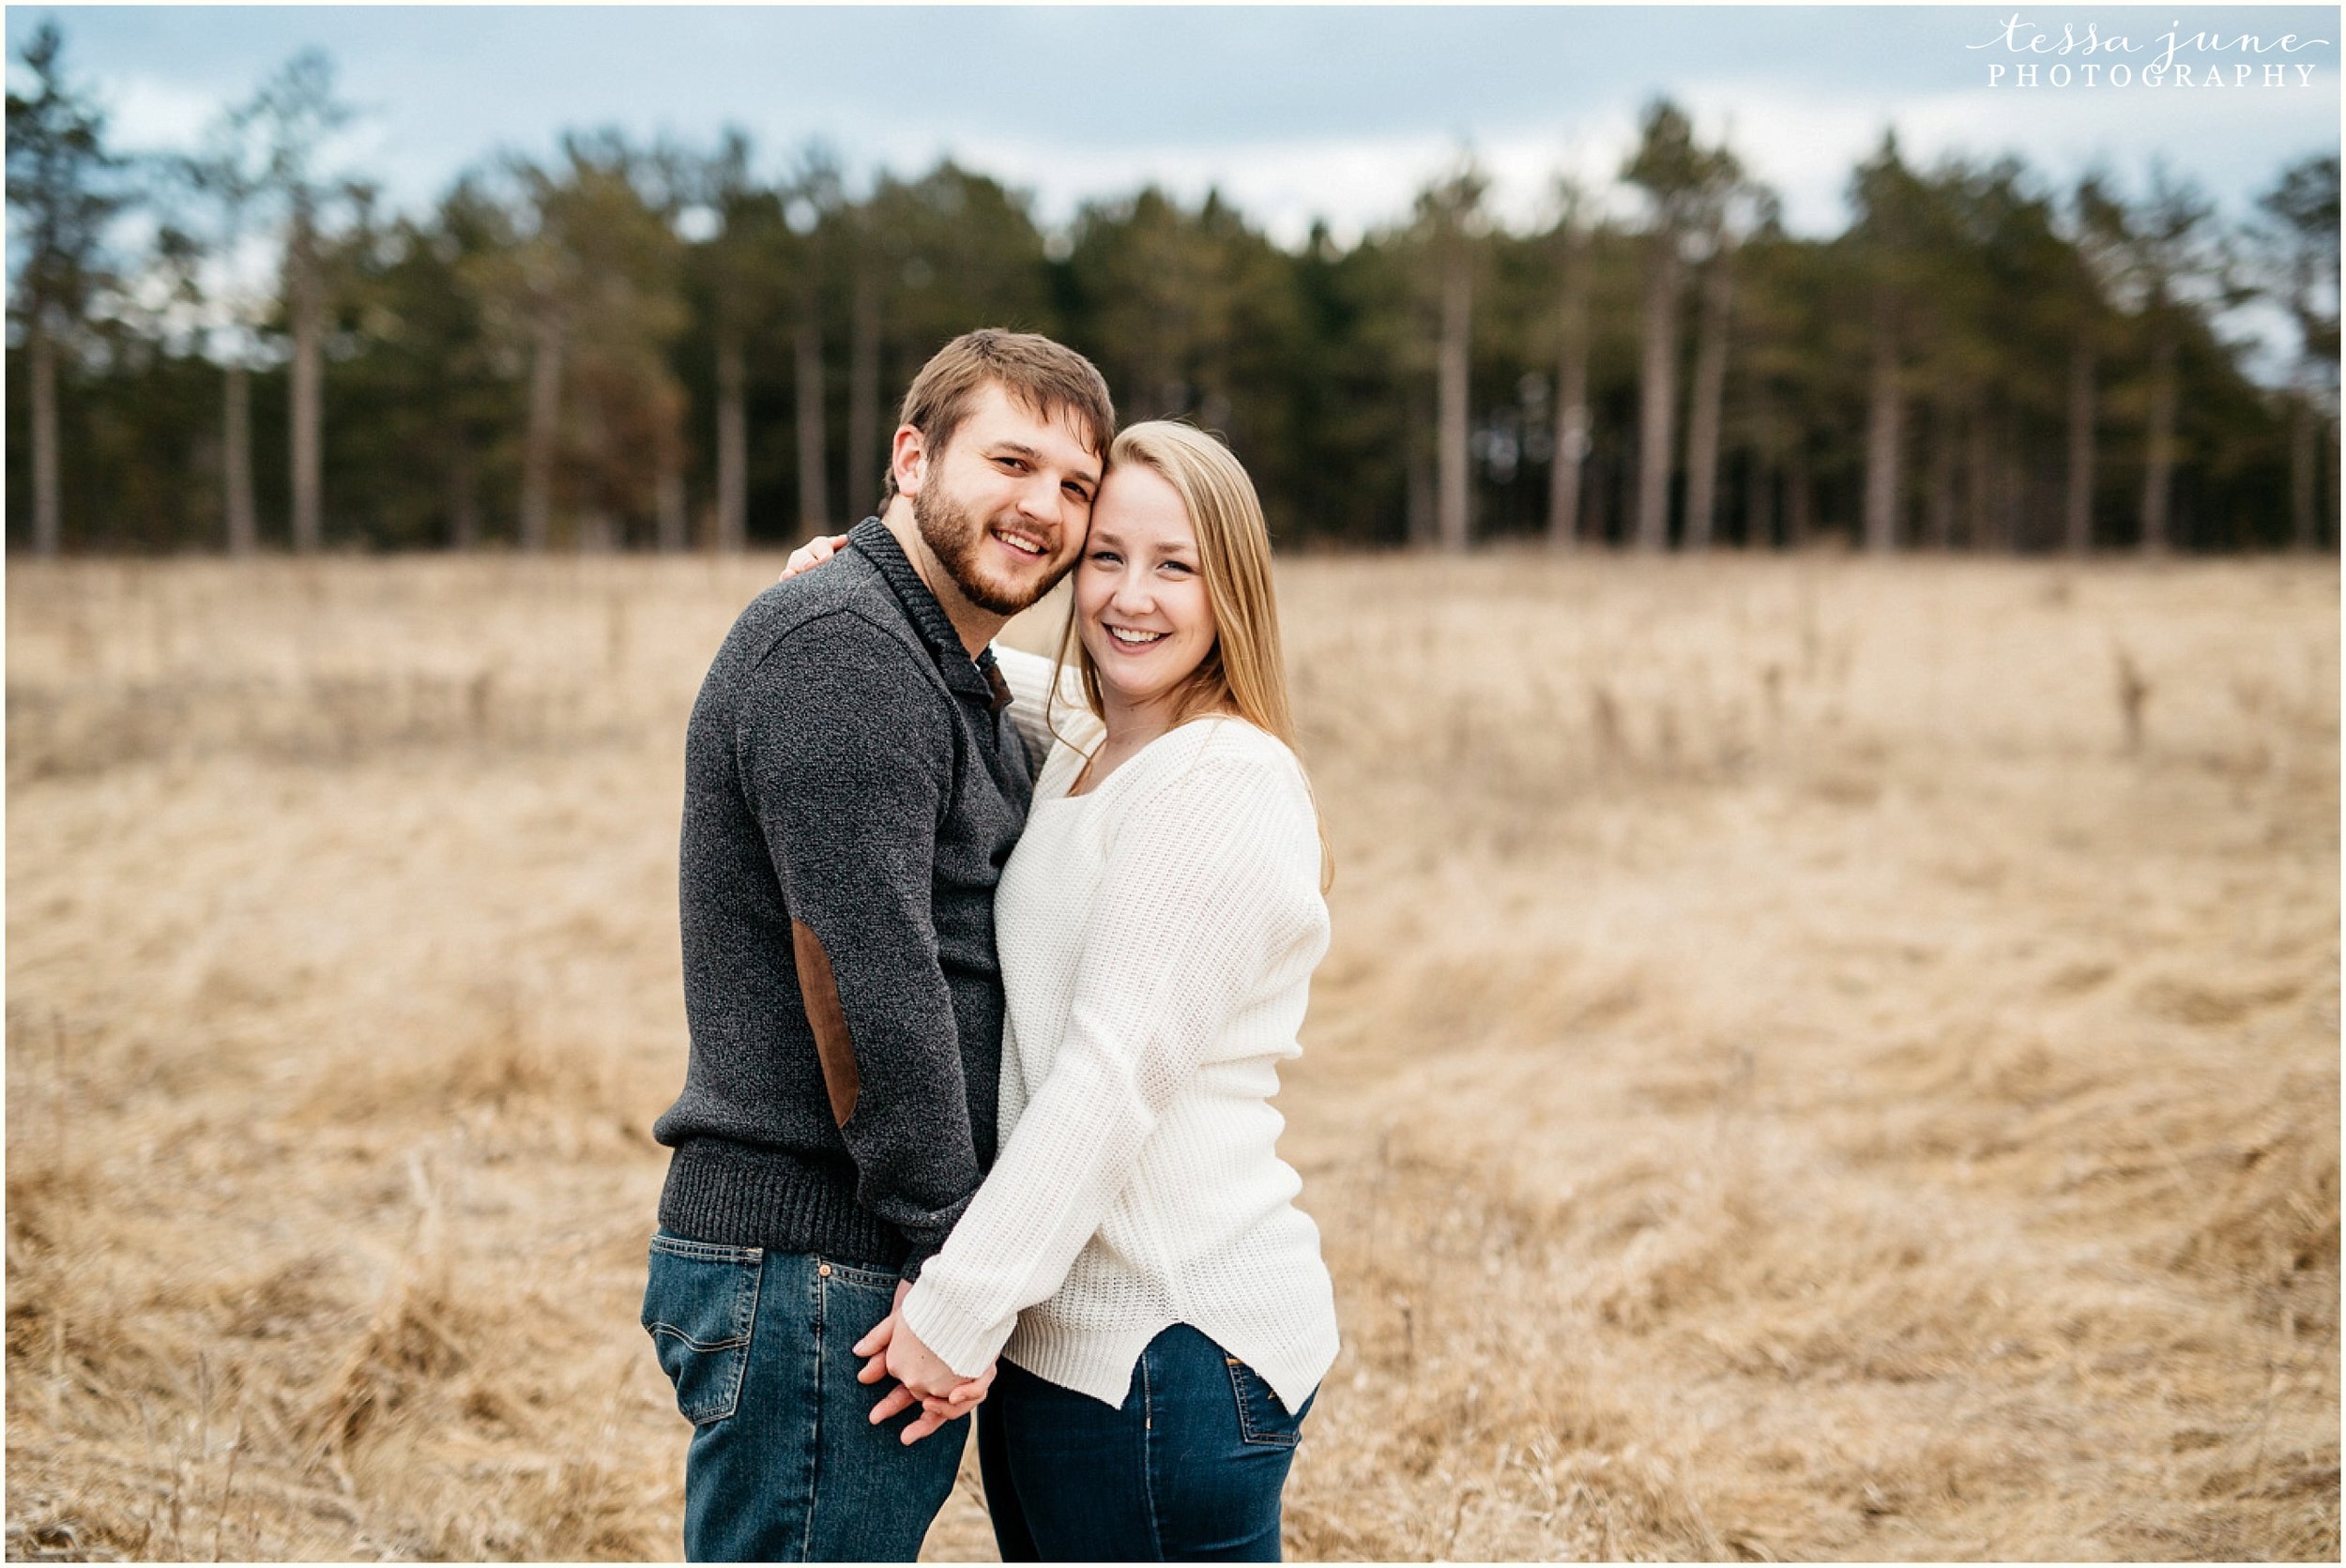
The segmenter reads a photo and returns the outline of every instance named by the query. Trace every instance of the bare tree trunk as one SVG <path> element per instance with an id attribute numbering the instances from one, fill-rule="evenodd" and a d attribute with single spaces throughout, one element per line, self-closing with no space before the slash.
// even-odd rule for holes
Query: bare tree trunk
<path id="1" fill-rule="evenodd" d="M 1714 531 L 1724 387 L 1729 350 L 1732 300 L 1731 246 L 1723 236 L 1706 273 L 1687 448 L 1688 488 L 1683 546 L 1692 552 L 1709 549 Z"/>
<path id="2" fill-rule="evenodd" d="M 1887 298 L 1876 299 L 1867 429 L 1863 526 L 1866 550 L 1883 555 L 1897 548 L 1899 504 L 1902 493 L 1901 454 L 1903 409 L 1895 324 Z"/>
<path id="3" fill-rule="evenodd" d="M 1775 545 L 1775 474 L 1756 450 L 1751 456 L 1744 505 L 1744 544 L 1747 549 L 1770 549 Z"/>
<path id="4" fill-rule="evenodd" d="M 469 444 L 459 434 L 452 442 L 448 470 L 449 502 L 450 520 L 450 547 L 457 552 L 469 552 L 478 546 L 480 536 L 480 514 L 477 469 Z"/>
<path id="5" fill-rule="evenodd" d="M 1796 437 L 1789 450 L 1786 466 L 1788 542 L 1795 550 L 1806 548 L 1813 537 L 1815 525 L 1814 482 L 1805 441 Z"/>
<path id="6" fill-rule="evenodd" d="M 878 292 L 875 281 L 860 273 L 853 296 L 849 388 L 847 494 L 845 498 L 852 514 L 861 515 L 876 506 L 886 467 L 880 434 L 879 358 L 881 330 Z"/>
<path id="7" fill-rule="evenodd" d="M 1639 551 L 1657 552 L 1667 548 L 1676 395 L 1677 312 L 1681 267 L 1674 233 L 1655 236 L 1644 305 L 1644 343 L 1640 381 L 1640 417 L 1634 543 Z"/>
<path id="8" fill-rule="evenodd" d="M 257 550 L 257 525 L 251 457 L 250 372 L 240 360 L 234 360 L 225 367 L 223 455 L 226 544 L 231 556 L 250 556 Z"/>
<path id="9" fill-rule="evenodd" d="M 746 421 L 743 355 L 738 328 L 726 328 L 720 342 L 717 363 L 718 404 L 716 549 L 723 554 L 735 554 L 746 549 Z"/>
<path id="10" fill-rule="evenodd" d="M 2341 458 L 2338 422 L 2334 417 L 2323 422 L 2321 447 L 2327 454 L 2327 478 L 2326 505 L 2318 509 L 2323 518 L 2323 536 L 2317 542 L 2319 546 L 2336 547 L 2339 542 L 2341 505 L 2340 471 Z"/>
<path id="11" fill-rule="evenodd" d="M 1985 550 L 1989 546 L 1992 524 L 1989 514 L 1989 496 L 1991 481 L 1990 448 L 1986 409 L 1977 390 L 1973 391 L 1965 415 L 1965 442 L 1966 446 L 1964 496 L 1965 543 L 1973 551 Z"/>
<path id="12" fill-rule="evenodd" d="M 794 334 L 797 449 L 799 472 L 800 525 L 803 535 L 831 532 L 826 480 L 824 387 L 820 330 L 811 300 L 800 315 Z"/>
<path id="13" fill-rule="evenodd" d="M 2308 392 L 2301 387 L 2293 400 L 2291 462 L 2292 546 L 2298 552 L 2312 552 L 2317 546 L 2316 502 L 2317 420 Z"/>
<path id="14" fill-rule="evenodd" d="M 45 307 L 36 302 L 28 339 L 31 365 L 34 439 L 35 493 L 34 550 L 38 556 L 54 557 L 61 546 L 61 481 L 54 341 L 43 318 Z"/>
<path id="15" fill-rule="evenodd" d="M 2171 333 L 2162 331 L 2154 347 L 2152 389 L 2143 492 L 2140 511 L 2140 549 L 2149 556 L 2163 553 L 2169 545 L 2176 395 L 2176 346 Z"/>
<path id="16" fill-rule="evenodd" d="M 1988 467 L 1990 479 L 1983 510 L 1987 530 L 1977 545 L 1982 552 L 2008 553 L 2014 545 L 2018 487 L 2017 470 L 2011 457 L 2012 444 L 2008 431 L 2002 431 L 1990 438 L 1988 449 L 1993 455 Z"/>
<path id="17" fill-rule="evenodd" d="M 1574 526 L 1574 546 L 1591 545 L 1602 548 L 1608 543 L 1608 498 L 1605 457 L 1592 447 L 1582 464 L 1581 493 L 1577 517 Z"/>
<path id="18" fill-rule="evenodd" d="M 1584 474 L 1591 447 L 1587 397 L 1585 355 L 1576 356 L 1566 368 L 1566 398 L 1558 410 L 1549 500 L 1549 541 L 1561 548 L 1575 548 L 1578 543 Z"/>
<path id="19" fill-rule="evenodd" d="M 1438 401 L 1437 521 L 1440 547 L 1448 552 L 1463 551 L 1469 543 L 1470 489 L 1469 461 L 1469 379 L 1471 312 L 1471 259 L 1462 240 L 1455 240 L 1443 259 L 1440 343 L 1439 353 Z"/>
<path id="20" fill-rule="evenodd" d="M 2092 549 L 2092 507 L 2095 453 L 2095 365 L 2093 348 L 2081 342 L 2073 348 L 2068 403 L 2068 440 L 2064 548 L 2072 555 L 2081 555 Z"/>
<path id="21" fill-rule="evenodd" d="M 1775 541 L 1776 499 L 1775 488 L 1776 476 L 1777 442 L 1775 413 L 1764 386 L 1752 389 L 1751 420 L 1752 437 L 1744 495 L 1744 538 L 1746 548 L 1759 549 L 1772 548 Z"/>
<path id="22" fill-rule="evenodd" d="M 322 545 L 321 492 L 322 441 L 322 292 L 309 218 L 297 213 L 289 255 L 289 288 L 294 344 L 291 373 L 292 541 L 297 553 L 312 553 Z"/>
<path id="23" fill-rule="evenodd" d="M 2041 493 L 2021 455 L 2018 421 L 2007 420 L 2004 433 L 2003 512 L 2000 548 L 2006 553 L 2018 553 L 2032 543 L 2028 530 L 2031 500 Z"/>
<path id="24" fill-rule="evenodd" d="M 543 552 L 550 544 L 551 494 L 558 427 L 564 336 L 559 322 L 549 316 L 539 321 L 535 335 L 529 407 L 524 455 L 520 511 L 520 542 L 524 551 Z"/>
<path id="25" fill-rule="evenodd" d="M 1423 434 L 1431 419 L 1422 388 L 1412 393 L 1404 437 L 1404 456 L 1407 511 L 1405 521 L 1407 541 L 1413 547 L 1427 547 L 1436 540 L 1436 488 L 1433 466 L 1428 461 Z"/>
<path id="26" fill-rule="evenodd" d="M 1589 236 L 1585 228 L 1575 221 L 1567 236 L 1561 292 L 1553 457 L 1550 475 L 1548 539 L 1558 547 L 1572 548 L 1578 540 L 1584 469 L 1590 448 L 1588 396 L 1587 335 Z"/>
<path id="27" fill-rule="evenodd" d="M 1929 424 L 1932 471 L 1927 512 L 1927 543 L 1934 550 L 1944 552 L 1952 549 L 1957 508 L 1957 492 L 1959 470 L 1959 452 L 1957 438 L 1957 416 L 1952 404 L 1942 401 L 1933 406 Z"/>
<path id="28" fill-rule="evenodd" d="M 656 529 L 655 541 L 657 550 L 664 555 L 679 553 L 687 549 L 689 529 L 686 490 L 683 475 L 672 467 L 658 476 L 655 493 Z"/>

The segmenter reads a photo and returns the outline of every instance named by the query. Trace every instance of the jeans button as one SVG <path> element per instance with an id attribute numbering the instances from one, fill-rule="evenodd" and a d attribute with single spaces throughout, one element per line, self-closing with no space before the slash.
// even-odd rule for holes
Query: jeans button
<path id="1" fill-rule="evenodd" d="M 831 1267 L 827 1263 L 818 1264 L 818 1275 L 826 1278 L 830 1277 L 832 1271 Z"/>

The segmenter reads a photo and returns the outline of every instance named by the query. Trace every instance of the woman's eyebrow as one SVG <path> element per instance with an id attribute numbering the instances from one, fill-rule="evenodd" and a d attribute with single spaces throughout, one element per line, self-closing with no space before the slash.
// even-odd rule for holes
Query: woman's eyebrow
<path id="1" fill-rule="evenodd" d="M 1128 554 L 1125 540 L 1112 529 L 1104 529 L 1095 524 L 1088 534 L 1087 548 L 1108 548 Z M 1196 558 L 1196 546 L 1186 541 L 1152 545 L 1150 553 L 1160 558 Z"/>

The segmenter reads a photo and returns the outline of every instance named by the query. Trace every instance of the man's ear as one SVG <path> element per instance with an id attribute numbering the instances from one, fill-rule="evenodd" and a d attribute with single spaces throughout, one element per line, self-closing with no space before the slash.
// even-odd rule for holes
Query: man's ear
<path id="1" fill-rule="evenodd" d="M 918 494 L 925 478 L 927 453 L 921 432 L 910 423 L 898 426 L 891 440 L 891 469 L 897 492 L 908 497 Z"/>

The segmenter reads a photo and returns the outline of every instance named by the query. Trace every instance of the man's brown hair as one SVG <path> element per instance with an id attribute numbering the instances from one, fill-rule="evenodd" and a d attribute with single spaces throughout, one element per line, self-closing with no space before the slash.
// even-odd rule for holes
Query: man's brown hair
<path id="1" fill-rule="evenodd" d="M 966 333 L 947 343 L 923 367 L 908 388 L 900 412 L 899 425 L 912 425 L 922 435 L 924 453 L 940 454 L 968 413 L 978 394 L 987 383 L 998 383 L 1012 397 L 1047 419 L 1068 418 L 1084 433 L 1089 449 L 1104 460 L 1116 429 L 1111 398 L 1104 379 L 1087 358 L 1044 336 L 985 327 Z M 892 461 L 884 479 L 880 506 L 883 510 L 897 494 Z"/>

